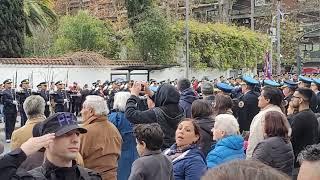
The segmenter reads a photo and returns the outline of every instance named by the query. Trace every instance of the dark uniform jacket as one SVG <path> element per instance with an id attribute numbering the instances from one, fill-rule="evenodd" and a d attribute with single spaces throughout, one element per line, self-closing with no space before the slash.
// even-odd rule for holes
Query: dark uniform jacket
<path id="1" fill-rule="evenodd" d="M 10 89 L 5 89 L 7 90 L 4 90 L 2 94 L 2 98 L 4 106 L 4 107 L 3 111 L 9 113 L 16 113 L 17 111 L 16 105 L 14 103 L 13 105 L 14 97 L 14 92 L 15 94 L 14 90 Z"/>
<path id="2" fill-rule="evenodd" d="M 240 128 L 240 132 L 245 131 L 249 131 L 250 129 L 251 122 L 255 116 L 256 115 L 258 114 L 260 109 L 259 110 L 258 103 L 258 97 L 261 95 L 257 92 L 253 91 L 250 91 L 248 92 L 239 98 L 239 102 L 238 104 L 239 108 L 238 113 L 238 120 Z"/>
<path id="3" fill-rule="evenodd" d="M 27 97 L 29 97 L 32 93 L 30 89 L 21 89 L 20 91 L 16 92 L 17 96 L 17 100 L 19 104 L 19 107 L 22 108 L 23 111 L 23 104 Z"/>
<path id="4" fill-rule="evenodd" d="M 17 170 L 20 165 L 27 157 L 23 151 L 19 148 L 4 156 L 4 157 L 0 159 L 0 179 L 3 180 L 101 180 L 101 176 L 91 170 L 83 168 L 79 166 L 74 164 L 71 168 L 65 168 L 57 167 L 48 161 L 46 161 L 43 165 L 28 172 L 22 169 Z"/>
<path id="5" fill-rule="evenodd" d="M 54 102 L 56 103 L 56 107 L 55 108 L 56 112 L 63 112 L 68 111 L 68 105 L 67 101 L 65 104 L 64 99 L 69 99 L 68 97 L 68 93 L 64 90 L 57 90 L 54 95 L 53 98 L 54 96 Z"/>

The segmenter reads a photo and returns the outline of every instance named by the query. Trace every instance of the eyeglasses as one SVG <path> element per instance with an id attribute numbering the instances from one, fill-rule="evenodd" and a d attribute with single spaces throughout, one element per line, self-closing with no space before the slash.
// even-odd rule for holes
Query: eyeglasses
<path id="1" fill-rule="evenodd" d="M 292 96 L 292 99 L 290 100 L 293 100 L 293 98 L 301 99 L 305 101 L 308 101 L 304 99 L 304 98 L 296 96 Z"/>

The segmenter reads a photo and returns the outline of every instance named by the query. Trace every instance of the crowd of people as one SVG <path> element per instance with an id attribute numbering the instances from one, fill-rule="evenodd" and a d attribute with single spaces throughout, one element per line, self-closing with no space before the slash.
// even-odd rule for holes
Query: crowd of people
<path id="1" fill-rule="evenodd" d="M 111 82 L 96 81 L 90 89 L 87 84 L 82 88 L 76 83 L 67 89 L 61 80 L 47 87 L 47 83 L 40 83 L 40 91 L 28 91 L 28 79 L 21 82 L 22 91 L 12 92 L 11 80 L 4 80 L 4 89 L 1 93 L 6 134 L 6 142 L 10 144 L 11 152 L 4 154 L 0 161 L 0 179 L 57 179 L 62 180 L 66 179 L 141 180 L 209 180 L 240 179 L 253 180 L 282 179 L 315 180 L 320 179 L 320 115 L 320 80 L 315 77 L 283 75 L 264 80 L 258 77 L 244 76 L 226 79 L 222 76 L 218 79 L 211 81 L 205 77 L 201 80 L 184 78 L 159 82 L 152 80 L 150 82 L 118 80 Z M 14 130 L 18 110 L 20 112 L 22 127 Z M 80 118 L 82 123 L 78 125 Z"/>

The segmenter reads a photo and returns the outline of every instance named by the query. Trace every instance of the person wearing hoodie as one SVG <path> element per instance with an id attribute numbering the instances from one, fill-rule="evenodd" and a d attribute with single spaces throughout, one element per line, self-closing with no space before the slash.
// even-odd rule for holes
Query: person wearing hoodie
<path id="1" fill-rule="evenodd" d="M 179 123 L 184 116 L 183 110 L 179 105 L 180 94 L 179 93 L 174 86 L 166 83 L 159 86 L 158 90 L 155 94 L 149 89 L 146 83 L 142 86 L 140 82 L 135 82 L 131 89 L 131 95 L 126 104 L 125 115 L 128 120 L 133 124 L 137 124 L 158 123 L 163 131 L 165 135 L 164 136 L 164 142 L 161 148 L 162 150 L 168 148 L 175 143 L 175 131 Z M 138 96 L 142 89 L 144 93 L 150 97 L 154 102 L 155 107 L 148 110 L 143 111 L 139 110 L 137 104 L 140 100 Z"/>
<path id="2" fill-rule="evenodd" d="M 181 95 L 180 96 L 179 105 L 183 108 L 185 117 L 187 118 L 191 118 L 191 106 L 193 102 L 194 101 L 198 99 L 198 98 L 193 90 L 191 86 L 191 82 L 187 79 L 185 78 L 178 80 L 177 88 L 179 91 Z"/>
<path id="3" fill-rule="evenodd" d="M 207 169 L 206 163 L 205 162 L 205 158 L 198 145 L 201 138 L 200 127 L 196 124 L 195 120 L 186 118 L 180 122 L 177 129 L 175 133 L 175 144 L 168 149 L 164 151 L 164 154 L 168 156 L 171 160 L 173 165 L 174 180 L 200 180 L 201 176 L 204 174 Z"/>
<path id="4" fill-rule="evenodd" d="M 239 159 L 245 159 L 244 149 L 243 147 L 244 141 L 243 137 L 239 135 L 239 125 L 236 119 L 233 115 L 227 114 L 221 114 L 215 117 L 215 122 L 213 130 L 212 128 L 213 135 L 213 139 L 217 141 L 215 146 L 208 154 L 206 159 L 208 168 L 212 168 L 229 161 Z"/>
<path id="5" fill-rule="evenodd" d="M 204 154 L 206 157 L 212 146 L 214 142 L 212 138 L 212 134 L 211 130 L 214 126 L 214 119 L 211 117 L 213 113 L 212 105 L 206 100 L 195 100 L 192 104 L 191 111 L 192 109 L 192 117 L 196 122 L 199 125 L 200 129 L 201 139 L 199 145 L 201 150 Z"/>

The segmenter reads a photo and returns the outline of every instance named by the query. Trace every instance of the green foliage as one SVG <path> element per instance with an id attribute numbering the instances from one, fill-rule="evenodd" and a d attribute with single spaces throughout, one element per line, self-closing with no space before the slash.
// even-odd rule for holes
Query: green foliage
<path id="1" fill-rule="evenodd" d="M 247 67 L 251 68 L 255 66 L 255 64 L 263 61 L 264 54 L 268 48 L 268 39 L 265 35 L 251 31 L 245 28 L 232 26 L 228 26 L 224 24 L 214 23 L 200 23 L 192 20 L 189 25 L 190 27 L 190 58 L 192 66 L 198 68 L 210 67 L 222 69 L 233 68 L 242 68 Z M 185 26 L 184 22 L 178 22 L 175 27 L 176 37 L 179 42 L 184 42 L 184 32 Z"/>
<path id="2" fill-rule="evenodd" d="M 64 54 L 70 52 L 85 50 L 94 51 L 98 52 L 108 57 L 117 58 L 119 50 L 119 44 L 117 40 L 114 32 L 109 24 L 105 24 L 104 21 L 98 19 L 90 15 L 84 11 L 79 11 L 78 15 L 72 16 L 66 16 L 61 18 L 57 32 L 57 37 L 54 43 L 54 51 L 58 54 Z"/>
<path id="3" fill-rule="evenodd" d="M 171 25 L 162 13 L 158 9 L 150 8 L 145 11 L 144 15 L 140 21 L 133 27 L 133 37 L 134 43 L 136 43 L 139 50 L 141 56 L 144 61 L 159 64 L 172 62 L 174 58 L 175 52 L 175 47 L 176 43 L 174 33 Z"/>
<path id="4" fill-rule="evenodd" d="M 286 64 L 292 64 L 296 62 L 296 53 L 298 45 L 298 39 L 301 35 L 299 32 L 299 27 L 298 23 L 293 20 L 289 19 L 291 18 L 286 18 L 284 22 L 281 23 L 281 46 L 282 62 Z"/>
<path id="5" fill-rule="evenodd" d="M 26 33 L 28 36 L 32 36 L 34 31 L 36 31 L 39 27 L 44 29 L 44 28 L 48 27 L 50 23 L 53 23 L 57 21 L 57 16 L 53 10 L 53 0 L 24 0 L 24 13 L 26 18 L 25 21 Z"/>
<path id="6" fill-rule="evenodd" d="M 23 14 L 23 1 L 19 0 L 1 0 L 0 3 L 0 58 L 5 57 L 9 58 L 12 57 L 20 57 L 23 55 L 24 51 L 24 22 L 25 18 Z"/>
<path id="7" fill-rule="evenodd" d="M 153 6 L 154 0 L 126 0 L 126 7 L 128 16 L 128 20 L 130 27 L 132 27 L 137 23 L 140 21 L 141 17 L 140 16 L 149 8 Z"/>

